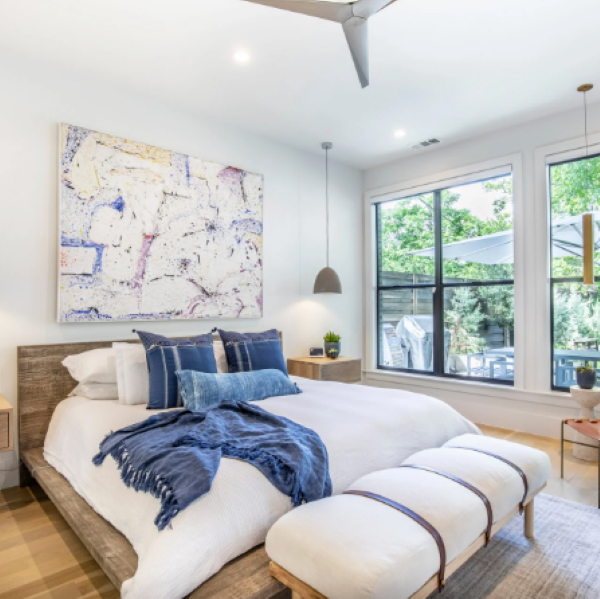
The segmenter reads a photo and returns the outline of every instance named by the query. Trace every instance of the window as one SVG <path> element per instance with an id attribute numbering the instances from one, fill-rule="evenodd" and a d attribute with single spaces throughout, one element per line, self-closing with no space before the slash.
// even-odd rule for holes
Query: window
<path id="1" fill-rule="evenodd" d="M 376 204 L 377 240 L 377 296 L 378 368 L 453 377 L 466 378 L 512 385 L 514 380 L 514 272 L 512 175 L 507 174 Z"/>
<path id="2" fill-rule="evenodd" d="M 586 287 L 583 283 L 582 232 L 582 215 L 589 212 L 593 214 L 595 236 L 594 253 L 594 263 L 597 273 L 598 265 L 597 250 L 599 246 L 600 213 L 598 203 L 600 199 L 600 155 L 557 163 L 549 166 L 549 181 L 551 217 L 550 229 L 551 277 L 552 389 L 568 391 L 569 386 L 576 384 L 576 367 L 589 363 L 598 369 L 600 362 L 599 342 L 600 338 L 600 300 L 597 287 L 600 277 L 594 276 L 595 285 Z"/>

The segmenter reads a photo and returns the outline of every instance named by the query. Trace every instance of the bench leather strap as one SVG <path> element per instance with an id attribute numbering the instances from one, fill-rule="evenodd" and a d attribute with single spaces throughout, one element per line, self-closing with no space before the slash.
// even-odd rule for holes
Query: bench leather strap
<path id="1" fill-rule="evenodd" d="M 490 456 L 505 463 L 514 469 L 520 476 L 523 482 L 524 488 L 524 494 L 522 500 L 519 505 L 519 510 L 520 514 L 523 514 L 524 506 L 529 490 L 528 480 L 524 472 L 516 464 L 501 456 L 481 449 L 461 446 L 449 446 L 448 449 L 458 449 L 474 451 Z"/>
<path id="2" fill-rule="evenodd" d="M 486 509 L 487 515 L 487 524 L 485 542 L 486 547 L 491 539 L 493 522 L 493 514 L 491 504 L 486 495 L 474 486 L 462 479 L 446 472 L 425 466 L 413 464 L 405 464 L 400 466 L 402 468 L 411 468 L 430 472 L 446 478 L 455 482 L 461 485 L 475 494 L 481 499 Z"/>
<path id="3" fill-rule="evenodd" d="M 399 511 L 412 519 L 420 525 L 431 534 L 437 544 L 440 555 L 440 569 L 438 575 L 438 591 L 441 593 L 445 585 L 445 578 L 444 580 L 446 561 L 446 552 L 443 540 L 439 533 L 432 525 L 419 515 L 405 506 L 390 499 L 380 495 L 366 491 L 354 490 L 349 490 L 342 493 L 365 497 L 382 503 Z"/>

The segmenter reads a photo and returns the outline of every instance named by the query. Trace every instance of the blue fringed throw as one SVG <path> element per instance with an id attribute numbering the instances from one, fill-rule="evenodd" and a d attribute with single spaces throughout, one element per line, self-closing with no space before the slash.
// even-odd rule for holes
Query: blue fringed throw
<path id="1" fill-rule="evenodd" d="M 253 404 L 241 401 L 234 401 L 219 404 L 203 411 L 179 410 L 159 413 L 142 422 L 109 434 L 100 445 L 100 451 L 92 460 L 99 467 L 109 454 L 116 460 L 123 482 L 137 491 L 146 492 L 161 500 L 161 509 L 154 522 L 160 530 L 165 529 L 176 515 L 210 490 L 222 456 L 248 462 L 258 468 L 278 490 L 290 497 L 294 506 L 329 496 L 332 490 L 326 448 L 317 433 L 290 420 L 272 414 Z"/>

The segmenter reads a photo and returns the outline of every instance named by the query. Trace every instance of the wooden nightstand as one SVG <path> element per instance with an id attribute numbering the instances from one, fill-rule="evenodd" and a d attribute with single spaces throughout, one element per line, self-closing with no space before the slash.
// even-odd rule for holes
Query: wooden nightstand
<path id="1" fill-rule="evenodd" d="M 3 396 L 0 396 L 0 452 L 12 451 L 13 447 L 13 407 L 5 400 Z"/>
<path id="2" fill-rule="evenodd" d="M 352 383 L 362 382 L 362 363 L 361 359 L 346 357 L 342 356 L 334 360 L 329 358 L 315 358 L 311 357 L 303 358 L 291 358 L 287 360 L 288 374 L 316 380 Z"/>

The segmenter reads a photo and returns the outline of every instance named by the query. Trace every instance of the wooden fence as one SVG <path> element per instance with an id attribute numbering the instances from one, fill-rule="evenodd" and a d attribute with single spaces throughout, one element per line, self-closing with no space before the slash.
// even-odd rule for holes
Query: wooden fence
<path id="1" fill-rule="evenodd" d="M 404 289 L 384 290 L 380 292 L 379 316 L 381 325 L 390 324 L 395 328 L 404 315 L 430 315 L 433 311 L 433 288 L 417 288 L 415 289 Z M 434 276 L 384 271 L 381 275 L 381 286 L 387 286 L 430 283 L 434 285 Z M 510 339 L 505 339 L 505 333 L 502 328 L 494 325 L 488 326 L 484 324 L 477 334 L 485 340 L 487 349 L 500 348 L 511 345 Z M 451 301 L 454 294 L 453 289 L 446 289 L 444 295 L 444 306 L 446 310 L 451 308 Z M 463 279 L 454 278 L 446 280 L 446 282 L 462 282 Z"/>

